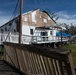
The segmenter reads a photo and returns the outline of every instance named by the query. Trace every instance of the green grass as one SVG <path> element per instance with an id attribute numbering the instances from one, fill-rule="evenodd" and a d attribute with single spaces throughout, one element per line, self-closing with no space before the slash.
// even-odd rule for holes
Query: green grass
<path id="1" fill-rule="evenodd" d="M 63 46 L 63 48 L 71 50 L 74 63 L 74 64 L 76 68 L 76 44 L 71 44 Z"/>
<path id="2" fill-rule="evenodd" d="M 0 51 L 2 51 L 2 48 L 0 48 Z"/>

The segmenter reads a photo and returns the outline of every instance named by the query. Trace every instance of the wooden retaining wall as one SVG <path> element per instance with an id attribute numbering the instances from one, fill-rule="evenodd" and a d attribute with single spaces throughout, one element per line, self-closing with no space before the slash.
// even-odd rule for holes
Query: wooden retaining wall
<path id="1" fill-rule="evenodd" d="M 4 60 L 8 62 L 24 73 L 26 74 L 24 75 L 75 75 L 74 67 L 72 58 L 71 53 L 68 49 L 68 51 L 64 49 L 52 49 L 48 48 L 44 47 L 46 48 L 43 47 L 31 45 L 23 45 L 12 43 L 4 43 L 4 50 L 5 48 L 4 53 Z"/>

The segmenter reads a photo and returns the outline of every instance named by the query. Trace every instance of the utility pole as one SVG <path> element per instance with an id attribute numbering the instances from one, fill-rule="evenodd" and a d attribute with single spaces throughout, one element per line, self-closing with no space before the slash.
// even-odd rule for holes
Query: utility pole
<path id="1" fill-rule="evenodd" d="M 19 22 L 19 44 L 21 44 L 21 43 L 22 39 L 21 41 L 22 37 L 22 12 L 23 0 L 20 0 L 20 9 Z"/>

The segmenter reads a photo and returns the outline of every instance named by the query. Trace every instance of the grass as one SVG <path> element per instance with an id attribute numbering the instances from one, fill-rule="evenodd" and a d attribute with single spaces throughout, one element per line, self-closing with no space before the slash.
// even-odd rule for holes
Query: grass
<path id="1" fill-rule="evenodd" d="M 76 68 L 76 44 L 71 44 L 63 46 L 63 48 L 71 50 L 74 63 L 74 64 Z"/>
<path id="2" fill-rule="evenodd" d="M 1 53 L 2 49 L 0 46 L 0 51 Z"/>

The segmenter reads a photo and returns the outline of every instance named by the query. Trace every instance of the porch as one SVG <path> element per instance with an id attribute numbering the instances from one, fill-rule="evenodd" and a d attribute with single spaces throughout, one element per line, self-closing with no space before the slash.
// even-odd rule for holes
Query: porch
<path id="1" fill-rule="evenodd" d="M 64 38 L 64 36 L 61 40 L 61 37 L 57 36 L 40 36 L 26 35 L 22 35 L 22 44 L 40 44 L 53 43 L 62 42 L 60 41 L 65 42 L 66 42 L 70 39 L 67 38 Z M 10 34 L 6 33 L 0 33 L 0 44 L 4 44 L 2 43 L 6 41 L 7 42 L 18 43 L 19 39 L 18 41 L 19 36 L 18 33 L 8 33 Z"/>

